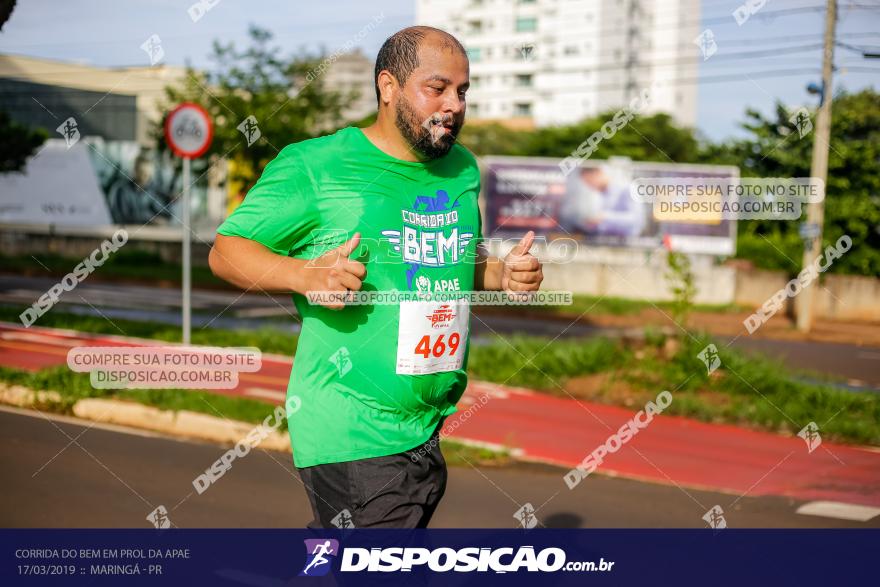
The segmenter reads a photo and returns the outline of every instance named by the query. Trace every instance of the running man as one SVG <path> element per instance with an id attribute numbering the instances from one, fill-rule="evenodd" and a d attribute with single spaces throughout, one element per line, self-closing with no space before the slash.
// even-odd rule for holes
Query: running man
<path id="1" fill-rule="evenodd" d="M 543 278 L 541 264 L 529 251 L 535 235 L 529 231 L 503 260 L 486 256 L 481 245 L 480 174 L 474 155 L 455 141 L 465 119 L 469 66 L 464 48 L 452 35 L 429 27 L 409 27 L 391 36 L 380 49 L 374 70 L 379 114 L 375 123 L 365 128 L 347 127 L 331 135 L 288 145 L 267 167 L 245 200 L 219 228 L 209 263 L 215 275 L 248 290 L 291 293 L 303 321 L 287 395 L 301 398 L 301 408 L 288 418 L 295 463 L 308 494 L 314 517 L 309 528 L 333 528 L 343 516 L 355 527 L 426 527 L 445 490 L 447 475 L 438 432 L 465 390 L 470 307 L 464 302 L 407 301 L 394 304 L 347 305 L 336 297 L 309 304 L 306 292 L 422 292 L 490 290 L 536 292 Z"/>
<path id="2" fill-rule="evenodd" d="M 317 544 L 311 553 L 314 557 L 311 563 L 310 563 L 303 569 L 302 574 L 307 575 L 310 569 L 321 565 L 329 563 L 329 559 L 327 559 L 325 555 L 330 554 L 335 554 L 332 549 L 330 539 L 322 543 Z"/>

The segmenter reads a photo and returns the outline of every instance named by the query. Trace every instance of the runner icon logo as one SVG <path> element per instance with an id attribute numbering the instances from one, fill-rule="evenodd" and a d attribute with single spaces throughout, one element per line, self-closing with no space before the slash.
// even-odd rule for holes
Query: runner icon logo
<path id="1" fill-rule="evenodd" d="M 715 505 L 707 512 L 702 517 L 703 520 L 707 522 L 712 529 L 719 530 L 726 528 L 727 525 L 723 510 L 720 505 Z"/>
<path id="2" fill-rule="evenodd" d="M 345 346 L 341 346 L 328 360 L 336 366 L 339 376 L 339 377 L 343 377 L 352 369 L 352 363 L 349 350 Z"/>
<path id="3" fill-rule="evenodd" d="M 304 539 L 307 555 L 306 563 L 299 576 L 324 576 L 330 571 L 332 558 L 338 555 L 339 551 L 339 545 L 338 540 L 332 539 Z"/>
<path id="4" fill-rule="evenodd" d="M 697 356 L 707 367 L 707 372 L 710 376 L 721 364 L 721 360 L 717 348 L 714 344 L 710 344 L 704 348 Z"/>
<path id="5" fill-rule="evenodd" d="M 798 432 L 797 436 L 801 437 L 805 442 L 808 449 L 808 453 L 812 453 L 817 448 L 821 445 L 822 441 L 818 425 L 814 422 L 810 421 L 802 430 Z"/>

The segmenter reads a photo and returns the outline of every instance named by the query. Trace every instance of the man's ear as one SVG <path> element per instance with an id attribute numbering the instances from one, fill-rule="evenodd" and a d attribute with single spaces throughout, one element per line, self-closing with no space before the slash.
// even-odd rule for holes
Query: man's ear
<path id="1" fill-rule="evenodd" d="M 388 70 L 383 70 L 378 74 L 377 82 L 380 94 L 380 99 L 381 103 L 387 106 L 391 103 L 394 95 L 399 89 L 399 84 L 395 77 Z"/>

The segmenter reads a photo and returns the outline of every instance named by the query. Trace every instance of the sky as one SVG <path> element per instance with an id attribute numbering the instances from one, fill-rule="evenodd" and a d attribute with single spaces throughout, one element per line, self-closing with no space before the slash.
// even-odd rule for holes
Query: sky
<path id="1" fill-rule="evenodd" d="M 372 59 L 389 34 L 415 23 L 415 0 L 327 0 L 323 2 L 288 0 L 201 0 L 211 7 L 194 23 L 187 12 L 196 0 L 21 0 L 0 34 L 0 52 L 108 66 L 148 65 L 148 56 L 139 46 L 154 33 L 160 36 L 168 64 L 208 67 L 213 39 L 245 45 L 249 23 L 271 30 L 282 53 L 292 54 L 302 50 L 334 52 L 355 37 L 363 38 L 357 45 Z M 718 51 L 699 65 L 697 130 L 712 141 L 742 135 L 741 125 L 747 107 L 769 113 L 777 100 L 793 107 L 815 105 L 817 99 L 806 92 L 807 83 L 820 81 L 821 49 L 825 0 L 769 0 L 742 25 L 738 25 L 731 13 L 749 0 L 702 0 L 701 29 L 712 29 Z M 880 52 L 880 0 L 840 0 L 838 41 Z M 880 85 L 880 59 L 866 59 L 852 51 L 836 49 L 834 89 L 853 91 Z M 774 15 L 773 11 L 803 9 L 798 12 Z M 376 23 L 364 35 L 363 28 L 370 22 Z M 700 49 L 694 44 L 694 57 L 700 58 Z"/>

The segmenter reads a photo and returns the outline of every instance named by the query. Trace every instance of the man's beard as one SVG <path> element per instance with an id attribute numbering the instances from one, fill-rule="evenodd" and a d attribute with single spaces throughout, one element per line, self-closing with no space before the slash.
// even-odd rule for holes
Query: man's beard
<path id="1" fill-rule="evenodd" d="M 412 149 L 429 159 L 435 159 L 446 155 L 454 144 L 462 125 L 452 117 L 447 117 L 443 122 L 452 124 L 449 132 L 445 132 L 435 138 L 431 131 L 433 115 L 426 120 L 421 120 L 410 103 L 402 95 L 398 101 L 396 108 L 396 126 L 410 145 Z"/>

